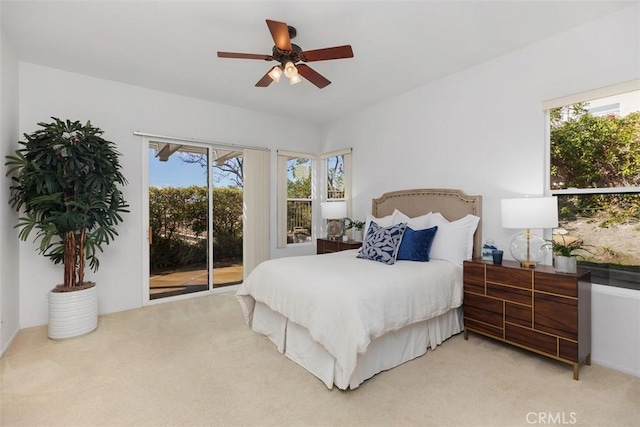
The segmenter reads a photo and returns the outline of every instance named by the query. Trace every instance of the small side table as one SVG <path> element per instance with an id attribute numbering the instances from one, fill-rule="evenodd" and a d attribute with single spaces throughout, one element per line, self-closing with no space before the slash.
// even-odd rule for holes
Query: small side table
<path id="1" fill-rule="evenodd" d="M 321 238 L 317 238 L 317 254 L 321 254 L 337 252 L 347 250 L 356 249 L 361 248 L 362 242 L 356 241 L 350 241 L 332 240 Z"/>

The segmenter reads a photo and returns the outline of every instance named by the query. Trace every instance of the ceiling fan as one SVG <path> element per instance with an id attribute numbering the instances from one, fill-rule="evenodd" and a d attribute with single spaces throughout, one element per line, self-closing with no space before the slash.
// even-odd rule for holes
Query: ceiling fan
<path id="1" fill-rule="evenodd" d="M 297 32 L 295 28 L 285 23 L 266 19 L 266 22 L 275 44 L 270 55 L 223 52 L 218 51 L 217 56 L 221 58 L 256 59 L 279 62 L 280 64 L 273 67 L 256 83 L 255 87 L 268 87 L 272 81 L 278 81 L 283 74 L 290 79 L 291 85 L 301 82 L 300 75 L 321 89 L 329 85 L 330 81 L 307 65 L 299 62 L 309 62 L 348 58 L 353 58 L 353 52 L 350 45 L 345 45 L 314 50 L 304 51 L 297 45 L 291 43 L 291 39 L 296 38 Z"/>

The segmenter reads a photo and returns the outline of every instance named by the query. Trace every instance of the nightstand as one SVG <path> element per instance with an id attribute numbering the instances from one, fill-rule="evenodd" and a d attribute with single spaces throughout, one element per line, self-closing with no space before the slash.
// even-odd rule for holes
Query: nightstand
<path id="1" fill-rule="evenodd" d="M 356 249 L 361 248 L 362 242 L 356 241 L 349 241 L 333 240 L 318 238 L 317 241 L 317 254 L 322 254 L 342 251 L 347 250 Z"/>
<path id="2" fill-rule="evenodd" d="M 578 380 L 580 362 L 590 366 L 591 348 L 591 272 L 580 272 L 576 274 L 557 274 L 552 267 L 540 265 L 533 269 L 522 268 L 518 262 L 504 261 L 502 265 L 495 265 L 488 261 L 474 260 L 464 262 L 464 338 L 468 339 L 469 330 L 546 356 L 573 365 L 573 378 Z"/>

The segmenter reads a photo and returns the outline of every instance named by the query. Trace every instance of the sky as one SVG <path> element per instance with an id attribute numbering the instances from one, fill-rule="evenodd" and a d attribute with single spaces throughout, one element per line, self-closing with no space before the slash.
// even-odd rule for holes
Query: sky
<path id="1" fill-rule="evenodd" d="M 159 161 L 154 155 L 154 150 L 148 149 L 149 163 L 149 185 L 156 187 L 188 187 L 193 185 L 202 186 L 206 186 L 207 180 L 206 169 L 198 164 L 187 163 L 182 160 L 179 155 L 173 155 L 165 162 Z M 224 181 L 219 183 L 214 182 L 214 187 L 224 187 L 232 184 L 228 181 Z"/>

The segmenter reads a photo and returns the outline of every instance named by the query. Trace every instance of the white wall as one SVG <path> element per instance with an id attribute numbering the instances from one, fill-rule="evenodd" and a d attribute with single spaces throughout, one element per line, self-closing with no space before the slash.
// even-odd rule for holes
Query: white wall
<path id="1" fill-rule="evenodd" d="M 361 219 L 370 211 L 370 200 L 387 191 L 409 188 L 460 188 L 471 194 L 483 194 L 483 237 L 493 238 L 499 247 L 507 248 L 513 234 L 500 226 L 499 199 L 527 194 L 540 196 L 545 190 L 546 123 L 541 104 L 545 100 L 640 78 L 640 5 L 623 11 L 440 80 L 371 107 L 351 117 L 346 117 L 323 128 L 324 151 L 346 146 L 353 146 L 354 192 L 354 218 Z M 603 363 L 608 363 L 603 349 L 614 325 L 597 323 L 594 327 L 593 350 Z M 638 334 L 617 342 L 611 350 L 638 358 Z M 601 292 L 593 294 L 593 307 L 605 307 Z M 640 312 L 640 298 L 627 302 Z M 640 375 L 637 365 L 623 367 Z"/>
<path id="2" fill-rule="evenodd" d="M 101 269 L 88 277 L 98 282 L 100 314 L 141 307 L 143 301 L 142 278 L 142 244 L 146 241 L 142 221 L 142 138 L 133 135 L 133 131 L 272 148 L 272 182 L 275 182 L 275 149 L 317 152 L 320 144 L 318 127 L 274 116 L 164 93 L 21 62 L 20 67 L 20 134 L 34 132 L 37 122 L 50 121 L 51 116 L 66 119 L 85 121 L 90 119 L 93 124 L 105 131 L 104 138 L 116 142 L 122 155 L 123 172 L 130 184 L 124 190 L 125 197 L 131 206 L 124 223 L 119 229 L 120 236 L 107 248 L 101 258 Z M 35 252 L 33 243 L 20 244 L 20 317 L 21 327 L 47 324 L 47 292 L 62 280 L 62 270 Z M 272 256 L 278 255 L 275 245 L 275 215 L 272 215 Z M 275 184 L 272 189 L 272 206 L 275 206 Z"/>
<path id="3" fill-rule="evenodd" d="M 19 329 L 19 282 L 18 265 L 19 255 L 17 234 L 13 227 L 17 219 L 17 213 L 13 212 L 8 203 L 10 180 L 3 171 L 0 175 L 0 243 L 0 294 L 0 356 L 6 350 Z M 18 146 L 18 62 L 9 43 L 0 27 L 0 142 L 0 156 L 3 165 L 5 156 L 12 154 Z M 2 6 L 0 4 L 0 15 Z"/>
<path id="4" fill-rule="evenodd" d="M 600 285 L 593 285 L 592 292 L 592 335 L 593 339 L 592 356 L 592 362 L 635 375 L 640 377 L 640 292 L 626 289 Z"/>

